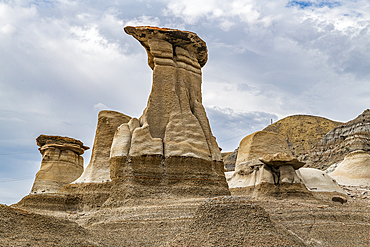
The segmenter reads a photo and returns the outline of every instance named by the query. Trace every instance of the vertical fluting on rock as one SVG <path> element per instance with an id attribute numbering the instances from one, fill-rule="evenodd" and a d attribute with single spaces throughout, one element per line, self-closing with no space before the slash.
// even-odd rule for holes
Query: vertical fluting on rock
<path id="1" fill-rule="evenodd" d="M 110 181 L 110 164 L 109 166 L 110 151 L 112 144 L 114 135 L 117 129 L 121 124 L 126 123 L 132 118 L 121 113 L 114 111 L 103 110 L 99 112 L 98 120 L 94 142 L 90 162 L 83 173 L 74 183 L 101 183 Z"/>
<path id="2" fill-rule="evenodd" d="M 207 50 L 205 42 L 198 37 L 195 33 L 169 29 L 150 27 L 125 27 L 125 32 L 137 39 L 145 48 L 148 54 L 148 64 L 153 70 L 153 83 L 147 106 L 139 119 L 134 118 L 126 125 L 122 125 L 116 132 L 111 151 L 111 176 L 115 184 L 112 191 L 113 195 L 117 197 L 143 196 L 157 194 L 179 194 L 220 195 L 229 193 L 223 172 L 223 164 L 219 148 L 215 138 L 212 134 L 207 116 L 202 104 L 201 91 L 202 76 L 201 68 L 207 62 Z M 146 185 L 152 185 L 148 189 Z"/>
<path id="3" fill-rule="evenodd" d="M 68 137 L 54 136 L 41 135 L 36 139 L 39 150 L 43 157 L 42 158 L 41 167 L 36 176 L 31 192 L 31 194 L 48 193 L 54 193 L 60 190 L 64 186 L 76 180 L 83 172 L 83 157 L 81 156 L 88 147 L 84 146 L 82 142 Z"/>
<path id="4" fill-rule="evenodd" d="M 136 136 L 146 136 L 145 140 L 160 147 L 160 139 L 163 143 L 163 153 L 164 157 L 177 156 L 194 157 L 209 160 L 221 161 L 221 155 L 217 144 L 211 132 L 209 123 L 201 100 L 201 68 L 207 62 L 207 50 L 205 42 L 194 33 L 168 29 L 162 29 L 150 27 L 126 27 L 125 31 L 139 41 L 147 49 L 149 65 L 153 70 L 153 85 L 147 106 L 140 118 L 140 127 L 134 130 L 130 149 L 137 149 L 136 145 L 145 145 L 145 141 L 135 142 Z M 135 157 L 141 153 L 134 152 Z"/>

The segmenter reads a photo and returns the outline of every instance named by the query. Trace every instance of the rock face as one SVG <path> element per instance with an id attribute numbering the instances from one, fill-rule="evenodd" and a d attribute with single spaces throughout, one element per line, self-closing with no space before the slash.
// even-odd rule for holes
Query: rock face
<path id="1" fill-rule="evenodd" d="M 370 109 L 366 110 L 355 119 L 344 124 L 336 127 L 329 131 L 311 150 L 299 157 L 299 159 L 307 163 L 308 166 L 317 168 L 324 169 L 335 163 L 341 162 L 345 156 L 353 151 L 359 150 L 370 151 Z"/>
<path id="2" fill-rule="evenodd" d="M 235 166 L 237 158 L 238 152 L 238 148 L 236 149 L 230 154 L 225 158 L 224 159 L 224 166 L 225 168 L 228 172 L 233 171 L 235 170 Z"/>
<path id="3" fill-rule="evenodd" d="M 36 176 L 31 192 L 31 194 L 48 193 L 54 193 L 60 190 L 64 186 L 76 180 L 83 172 L 83 157 L 81 157 L 85 150 L 89 149 L 88 147 L 84 146 L 82 142 L 68 137 L 54 136 L 41 135 L 36 139 L 39 150 L 43 157 L 41 163 L 41 167 Z"/>
<path id="4" fill-rule="evenodd" d="M 344 185 L 355 186 L 370 186 L 370 153 L 365 151 L 359 150 L 351 153 L 347 155 L 344 159 L 333 172 L 329 174 L 332 177 L 340 184 Z"/>
<path id="5" fill-rule="evenodd" d="M 248 161 L 257 160 L 267 154 L 274 154 L 282 152 L 288 154 L 292 154 L 287 143 L 285 138 L 281 135 L 273 132 L 263 131 L 258 131 L 242 139 L 240 143 L 236 163 L 236 167 L 241 163 Z"/>
<path id="6" fill-rule="evenodd" d="M 143 197 L 162 194 L 193 195 L 219 195 L 228 194 L 227 186 L 223 172 L 223 164 L 219 148 L 213 135 L 202 103 L 201 90 L 201 67 L 207 62 L 207 50 L 205 42 L 194 33 L 170 29 L 150 27 L 125 27 L 124 31 L 137 39 L 145 48 L 148 54 L 148 62 L 153 71 L 153 82 L 152 89 L 147 106 L 139 119 L 133 118 L 127 124 L 123 124 L 118 128 L 113 141 L 110 158 L 112 180 L 115 184 L 113 188 L 117 192 L 112 196 L 118 198 Z"/>
<path id="7" fill-rule="evenodd" d="M 126 123 L 130 121 L 131 117 L 125 115 L 121 113 L 114 111 L 103 110 L 99 112 L 97 125 L 94 143 L 91 157 L 90 162 L 81 176 L 73 183 L 98 183 L 107 182 L 111 181 L 110 176 L 110 164 L 109 166 L 110 151 L 112 144 L 114 135 L 117 129 L 121 124 Z"/>
<path id="8" fill-rule="evenodd" d="M 293 154 L 298 156 L 308 151 L 322 138 L 331 130 L 336 127 L 343 123 L 333 121 L 322 117 L 305 115 L 293 115 L 280 120 L 273 124 L 265 128 L 264 131 L 271 131 L 280 134 L 286 138 L 288 138 L 288 141 L 292 144 L 292 148 Z"/>

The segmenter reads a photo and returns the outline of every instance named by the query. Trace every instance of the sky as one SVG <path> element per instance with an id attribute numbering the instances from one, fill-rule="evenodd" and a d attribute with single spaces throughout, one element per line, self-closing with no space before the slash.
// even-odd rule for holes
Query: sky
<path id="1" fill-rule="evenodd" d="M 140 117 L 150 94 L 152 79 L 152 71 L 148 65 L 146 51 L 134 38 L 124 33 L 122 28 L 128 25 L 135 26 L 145 25 L 172 28 L 194 32 L 206 42 L 208 50 L 208 62 L 203 68 L 202 96 L 213 133 L 223 151 L 234 151 L 242 138 L 269 125 L 271 120 L 275 121 L 291 115 L 302 114 L 326 117 L 332 120 L 344 122 L 351 120 L 370 107 L 370 0 L 327 1 L 251 0 L 152 0 L 122 1 L 58 0 L 52 1 L 0 0 L 0 203 L 9 205 L 17 202 L 30 192 L 36 174 L 40 167 L 41 157 L 35 139 L 41 134 L 67 136 L 80 140 L 91 148 L 83 155 L 86 167 L 90 159 L 98 112 L 104 109 L 119 111 L 132 117 Z"/>

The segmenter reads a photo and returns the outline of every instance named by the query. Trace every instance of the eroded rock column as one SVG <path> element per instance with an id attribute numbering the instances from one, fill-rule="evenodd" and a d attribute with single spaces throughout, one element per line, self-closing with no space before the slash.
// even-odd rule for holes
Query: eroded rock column
<path id="1" fill-rule="evenodd" d="M 205 195 L 209 196 L 229 194 L 223 171 L 223 164 L 219 148 L 213 135 L 202 103 L 201 92 L 201 68 L 207 62 L 207 50 L 205 42 L 194 33 L 170 29 L 163 29 L 152 27 L 126 27 L 125 32 L 137 39 L 145 48 L 148 54 L 148 62 L 153 71 L 153 82 L 152 89 L 147 106 L 139 119 L 134 118 L 128 123 L 120 126 L 113 141 L 111 152 L 111 179 L 116 182 L 117 194 L 126 197 L 135 196 L 139 197 L 163 194 L 167 195 L 192 194 Z"/>
<path id="2" fill-rule="evenodd" d="M 76 180 L 83 172 L 83 157 L 81 156 L 88 147 L 84 146 L 82 142 L 72 138 L 66 137 L 41 135 L 36 139 L 39 150 L 43 157 L 42 158 L 41 167 L 36 176 L 31 192 L 31 194 L 48 193 L 54 193 L 60 190 L 64 186 Z"/>

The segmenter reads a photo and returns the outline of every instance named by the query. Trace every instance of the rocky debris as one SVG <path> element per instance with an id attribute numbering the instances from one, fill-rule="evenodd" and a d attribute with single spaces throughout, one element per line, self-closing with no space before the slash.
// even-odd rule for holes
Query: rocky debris
<path id="1" fill-rule="evenodd" d="M 110 176 L 110 164 L 109 166 L 110 151 L 112 144 L 114 135 L 117 129 L 121 124 L 126 123 L 130 121 L 131 117 L 125 115 L 121 113 L 114 111 L 103 110 L 99 112 L 97 126 L 96 130 L 94 143 L 91 156 L 90 162 L 81 176 L 75 181 L 72 183 L 103 183 L 111 181 Z"/>
<path id="2" fill-rule="evenodd" d="M 300 169 L 296 171 L 298 176 L 299 176 L 304 184 L 305 184 L 306 188 L 313 192 L 336 192 L 344 194 L 346 193 L 343 190 L 338 184 L 331 176 L 320 170 L 312 168 L 300 168 Z"/>
<path id="3" fill-rule="evenodd" d="M 224 159 L 223 158 L 224 162 L 224 166 L 225 168 L 228 172 L 233 171 L 235 170 L 235 166 L 237 158 L 238 152 L 238 148 L 236 149 L 229 155 Z"/>
<path id="4" fill-rule="evenodd" d="M 258 131 L 243 138 L 240 143 L 239 146 L 236 163 L 236 168 L 241 163 L 252 160 L 261 158 L 265 155 L 270 154 L 274 154 L 282 152 L 287 154 L 292 155 L 288 145 L 285 138 L 281 135 L 273 132 L 263 131 Z"/>
<path id="5" fill-rule="evenodd" d="M 306 153 L 301 155 L 299 159 L 306 162 L 307 166 L 322 169 L 324 169 L 335 163 L 340 163 L 346 155 L 354 151 L 359 150 L 370 151 L 370 109 L 366 110 L 355 119 L 332 129 L 310 150 Z"/>
<path id="6" fill-rule="evenodd" d="M 88 147 L 84 146 L 82 142 L 73 138 L 57 136 L 44 135 L 40 135 L 36 140 L 39 150 L 43 157 L 42 158 L 41 167 L 36 176 L 31 192 L 31 194 L 50 193 L 54 193 L 60 190 L 64 186 L 76 180 L 83 172 L 83 157 L 81 156 Z"/>
<path id="7" fill-rule="evenodd" d="M 201 85 L 201 67 L 207 62 L 207 51 L 206 44 L 194 33 L 164 28 L 148 27 L 125 27 L 125 32 L 137 39 L 145 48 L 148 54 L 149 65 L 153 70 L 153 85 L 147 106 L 139 119 L 133 118 L 127 123 L 122 124 L 117 130 L 112 144 L 110 157 L 111 177 L 114 184 L 112 188 L 113 194 L 107 205 L 118 205 L 117 201 L 123 201 L 129 198 L 141 198 L 165 195 L 187 196 L 192 195 L 202 196 L 207 195 L 212 196 L 229 194 L 223 171 L 223 163 L 220 151 L 215 138 L 212 134 L 206 113 L 202 104 Z"/>
<path id="8" fill-rule="evenodd" d="M 264 129 L 264 131 L 269 131 L 277 133 L 287 138 L 287 142 L 291 144 L 293 154 L 298 156 L 307 152 L 318 142 L 331 130 L 336 127 L 343 123 L 333 121 L 322 117 L 305 115 L 293 115 L 280 120 L 269 126 Z"/>
<path id="9" fill-rule="evenodd" d="M 332 173 L 329 175 L 334 178 L 338 183 L 342 185 L 363 186 L 370 186 L 370 154 L 365 151 L 360 150 L 349 153 L 344 159 Z"/>
<path id="10" fill-rule="evenodd" d="M 229 196 L 231 197 L 219 197 L 211 198 L 198 207 L 192 220 L 186 230 L 177 235 L 174 239 L 170 240 L 165 246 L 307 246 L 302 240 L 290 232 L 279 226 L 271 220 L 269 214 L 260 206 L 244 197 Z"/>

